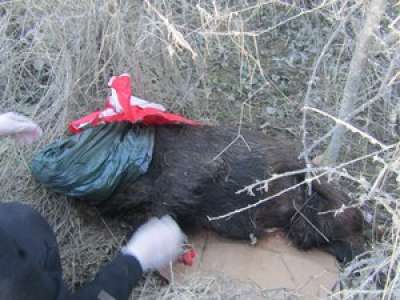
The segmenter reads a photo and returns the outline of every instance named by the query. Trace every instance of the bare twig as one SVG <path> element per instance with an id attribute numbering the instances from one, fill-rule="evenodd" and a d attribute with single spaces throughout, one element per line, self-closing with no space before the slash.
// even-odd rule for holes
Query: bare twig
<path id="1" fill-rule="evenodd" d="M 348 161 L 330 169 L 329 171 L 326 171 L 302 181 L 301 182 L 268 197 L 260 200 L 254 203 L 227 213 L 225 214 L 213 217 L 207 216 L 209 221 L 213 221 L 227 218 L 239 213 L 246 211 L 250 209 L 255 208 L 264 203 L 271 200 L 276 198 L 287 192 L 295 189 L 303 185 L 327 175 L 337 169 L 343 168 L 347 166 L 368 158 L 373 157 L 379 154 L 387 151 L 396 147 L 396 144 L 390 145 L 385 147 L 380 150 L 367 154 L 352 160 Z"/>
<path id="2" fill-rule="evenodd" d="M 341 125 L 348 129 L 349 130 L 355 133 L 357 133 L 368 140 L 371 144 L 378 145 L 383 149 L 387 148 L 388 146 L 382 143 L 370 135 L 360 130 L 346 122 L 335 117 L 334 117 L 327 113 L 315 108 L 309 107 L 304 107 L 305 110 L 308 110 L 316 112 L 335 121 L 336 123 Z"/>

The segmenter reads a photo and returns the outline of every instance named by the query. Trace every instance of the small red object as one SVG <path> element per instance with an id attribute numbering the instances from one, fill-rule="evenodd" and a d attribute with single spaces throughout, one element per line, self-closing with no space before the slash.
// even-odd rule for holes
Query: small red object
<path id="1" fill-rule="evenodd" d="M 179 124 L 191 125 L 192 126 L 201 125 L 200 122 L 188 119 L 180 115 L 165 112 L 162 106 L 157 104 L 151 103 L 139 98 L 132 97 L 131 86 L 131 80 L 129 74 L 123 74 L 119 76 L 113 76 L 107 85 L 111 88 L 112 95 L 107 99 L 104 110 L 98 110 L 70 123 L 68 128 L 71 133 L 78 133 L 87 126 L 96 126 L 102 124 L 126 121 L 133 123 L 141 123 L 145 125 L 156 125 Z"/>
<path id="2" fill-rule="evenodd" d="M 197 255 L 194 249 L 192 248 L 190 249 L 189 249 L 179 258 L 179 262 L 180 262 L 187 266 L 192 266 L 194 262 L 194 260 Z"/>

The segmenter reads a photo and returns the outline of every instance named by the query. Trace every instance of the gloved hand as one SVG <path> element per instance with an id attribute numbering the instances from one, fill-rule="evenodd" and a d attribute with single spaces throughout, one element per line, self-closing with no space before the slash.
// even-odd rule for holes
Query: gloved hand
<path id="1" fill-rule="evenodd" d="M 186 240 L 186 237 L 174 220 L 169 216 L 165 216 L 160 219 L 156 218 L 150 219 L 147 223 L 143 224 L 133 235 L 125 247 L 121 249 L 122 253 L 126 255 L 131 255 L 136 257 L 140 263 L 144 272 L 159 269 L 166 266 L 170 262 L 174 262 L 179 256 L 183 254 L 183 247 Z"/>
<path id="2" fill-rule="evenodd" d="M 28 118 L 20 114 L 13 112 L 7 112 L 9 113 L 0 114 L 0 136 L 10 136 L 14 138 L 21 143 L 31 143 L 38 139 L 42 133 L 41 129 L 38 125 Z"/>

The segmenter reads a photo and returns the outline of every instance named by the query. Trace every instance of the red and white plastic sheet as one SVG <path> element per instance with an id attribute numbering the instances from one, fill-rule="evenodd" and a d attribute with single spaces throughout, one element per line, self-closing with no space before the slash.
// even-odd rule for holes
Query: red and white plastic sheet
<path id="1" fill-rule="evenodd" d="M 179 124 L 195 126 L 196 125 L 200 125 L 200 122 L 194 121 L 177 114 L 166 112 L 166 110 L 162 105 L 149 102 L 140 98 L 132 96 L 131 85 L 131 79 L 129 74 L 123 74 L 119 76 L 113 76 L 108 83 L 108 85 L 111 89 L 111 95 L 107 100 L 104 109 L 96 111 L 77 120 L 73 121 L 69 124 L 69 131 L 72 133 L 77 133 L 88 126 L 95 126 L 109 123 L 126 121 L 133 123 L 141 123 L 145 125 L 158 125 Z"/>

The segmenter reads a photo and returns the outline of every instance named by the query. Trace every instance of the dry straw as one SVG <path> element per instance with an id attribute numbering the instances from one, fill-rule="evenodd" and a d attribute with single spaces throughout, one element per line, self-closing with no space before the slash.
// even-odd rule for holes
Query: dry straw
<path id="1" fill-rule="evenodd" d="M 99 266 L 109 260 L 124 241 L 131 225 L 118 220 L 103 219 L 93 208 L 49 192 L 32 180 L 29 170 L 32 153 L 65 133 L 69 121 L 101 106 L 107 91 L 105 85 L 111 75 L 128 72 L 134 75 L 134 90 L 139 96 L 162 103 L 171 110 L 212 123 L 229 123 L 239 128 L 235 142 L 246 142 L 239 129 L 243 126 L 260 126 L 271 134 L 279 134 L 286 138 L 303 137 L 305 148 L 303 154 L 308 159 L 322 153 L 330 139 L 334 125 L 340 123 L 346 127 L 346 138 L 339 162 L 331 166 L 297 171 L 312 173 L 302 185 L 325 175 L 338 179 L 355 200 L 351 205 L 361 207 L 370 223 L 366 230 L 370 250 L 345 267 L 331 299 L 394 299 L 400 297 L 399 268 L 399 185 L 400 177 L 398 139 L 400 114 L 399 95 L 399 4 L 388 2 L 378 30 L 374 31 L 365 70 L 361 75 L 361 86 L 355 97 L 357 105 L 345 118 L 338 118 L 342 95 L 358 35 L 363 29 L 367 5 L 366 1 L 247 0 L 200 1 L 182 0 L 164 1 L 70 0 L 60 1 L 38 0 L 20 0 L 0 2 L 0 111 L 19 111 L 38 121 L 45 131 L 43 139 L 32 147 L 22 147 L 3 139 L 0 145 L 0 194 L 3 201 L 19 200 L 32 204 L 47 218 L 55 230 L 60 246 L 65 278 L 72 288 L 93 277 Z M 293 299 L 297 296 L 283 291 L 273 296 L 253 286 L 242 288 L 228 280 L 212 277 L 189 279 L 185 285 L 163 286 L 152 277 L 148 277 L 134 292 L 133 296 L 142 299 L 257 299 L 250 295 L 279 299 Z M 268 182 L 290 174 L 278 174 L 267 181 L 257 182 L 241 191 L 248 192 L 255 188 L 264 188 Z"/>

